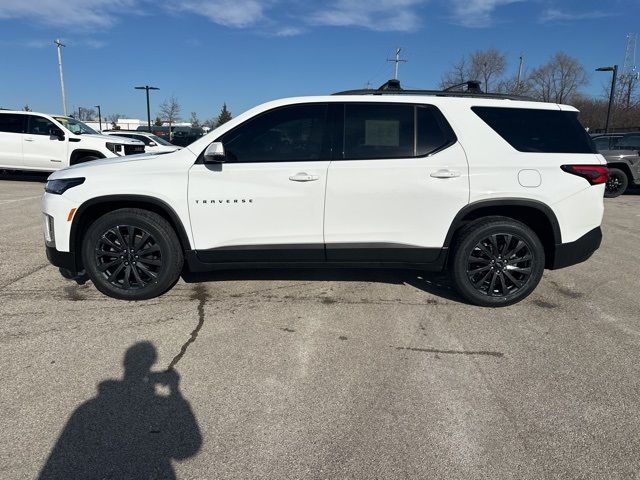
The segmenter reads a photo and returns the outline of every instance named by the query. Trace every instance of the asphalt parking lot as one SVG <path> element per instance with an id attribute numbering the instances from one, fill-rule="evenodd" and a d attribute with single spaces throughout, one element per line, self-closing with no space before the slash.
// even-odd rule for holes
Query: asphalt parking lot
<path id="1" fill-rule="evenodd" d="M 539 289 L 523 303 L 503 309 L 482 309 L 461 303 L 442 278 L 397 271 L 325 271 L 235 272 L 210 275 L 205 283 L 180 283 L 164 297 L 133 304 L 106 298 L 89 285 L 80 286 L 64 280 L 45 259 L 39 202 L 43 187 L 42 177 L 0 177 L 0 345 L 2 356 L 0 375 L 0 477 L 5 479 L 40 478 L 119 478 L 120 469 L 136 465 L 144 478 L 214 479 L 229 478 L 639 478 L 640 454 L 640 195 L 631 193 L 606 202 L 603 246 L 588 262 L 562 271 L 547 271 Z"/>

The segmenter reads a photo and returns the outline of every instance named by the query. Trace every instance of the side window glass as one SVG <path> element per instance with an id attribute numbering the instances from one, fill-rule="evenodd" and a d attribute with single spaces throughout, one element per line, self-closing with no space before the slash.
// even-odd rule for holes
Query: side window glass
<path id="1" fill-rule="evenodd" d="M 452 144 L 456 139 L 455 134 L 441 113 L 437 108 L 430 106 L 418 106 L 416 112 L 417 123 L 416 144 L 416 156 L 422 156 L 427 155 L 442 149 Z"/>
<path id="2" fill-rule="evenodd" d="M 594 143 L 598 151 L 608 150 L 609 148 L 610 137 L 599 137 L 595 139 L 594 138 Z"/>
<path id="3" fill-rule="evenodd" d="M 35 135 L 44 135 L 49 136 L 52 128 L 58 128 L 52 122 L 45 118 L 31 115 L 29 115 L 29 124 L 27 133 Z"/>
<path id="4" fill-rule="evenodd" d="M 414 105 L 366 104 L 352 104 L 346 103 L 345 108 L 344 159 L 372 159 L 413 157 L 415 152 L 414 123 Z"/>
<path id="5" fill-rule="evenodd" d="M 285 107 L 276 109 L 249 120 L 224 135 L 219 141 L 223 142 L 228 161 L 239 162 L 269 162 L 310 161 L 322 159 L 325 144 L 326 116 L 327 107 L 323 104 L 309 104 Z"/>
<path id="6" fill-rule="evenodd" d="M 11 133 L 25 133 L 25 126 L 27 115 L 7 114 L 0 114 L 0 132 Z"/>
<path id="7" fill-rule="evenodd" d="M 149 145 L 151 141 L 149 138 L 143 135 L 131 135 L 130 138 L 142 141 L 145 145 Z"/>

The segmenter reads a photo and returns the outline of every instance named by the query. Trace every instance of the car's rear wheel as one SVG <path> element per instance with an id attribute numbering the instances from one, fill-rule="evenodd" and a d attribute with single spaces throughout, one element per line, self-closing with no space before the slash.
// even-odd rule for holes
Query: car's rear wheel
<path id="1" fill-rule="evenodd" d="M 609 174 L 608 179 L 605 186 L 605 192 L 604 196 L 607 198 L 614 198 L 619 196 L 623 194 L 626 190 L 628 186 L 628 178 L 626 174 L 623 170 L 616 168 L 609 168 Z"/>
<path id="2" fill-rule="evenodd" d="M 113 211 L 102 216 L 89 227 L 83 239 L 82 257 L 86 272 L 98 290 L 111 297 L 127 300 L 143 300 L 156 297 L 166 292 L 177 282 L 183 265 L 183 254 L 177 235 L 169 223 L 158 214 L 140 209 L 126 208 Z"/>
<path id="3" fill-rule="evenodd" d="M 450 271 L 453 282 L 460 294 L 471 303 L 482 306 L 497 307 L 510 305 L 518 302 L 526 297 L 536 288 L 543 274 L 545 263 L 544 247 L 535 232 L 523 223 L 504 217 L 493 217 L 468 225 L 460 234 L 454 247 L 452 260 L 450 264 Z"/>

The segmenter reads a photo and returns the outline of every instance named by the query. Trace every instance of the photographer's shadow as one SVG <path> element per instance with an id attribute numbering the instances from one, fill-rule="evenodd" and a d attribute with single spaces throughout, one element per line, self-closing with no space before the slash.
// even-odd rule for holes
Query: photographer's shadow
<path id="1" fill-rule="evenodd" d="M 108 380 L 98 384 L 98 395 L 77 408 L 67 423 L 40 474 L 39 479 L 176 479 L 171 460 L 185 459 L 195 455 L 201 447 L 202 439 L 199 427 L 189 404 L 182 396 L 179 389 L 179 374 L 174 370 L 152 373 L 151 368 L 157 358 L 156 348 L 150 342 L 139 342 L 128 349 L 124 357 L 124 372 L 122 380 Z"/>

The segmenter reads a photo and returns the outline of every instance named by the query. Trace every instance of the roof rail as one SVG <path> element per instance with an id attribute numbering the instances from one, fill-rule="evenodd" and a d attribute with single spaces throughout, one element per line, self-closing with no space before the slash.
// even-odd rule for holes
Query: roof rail
<path id="1" fill-rule="evenodd" d="M 502 99 L 528 101 L 540 101 L 531 97 L 515 95 L 492 93 L 483 93 L 480 88 L 480 82 L 476 81 L 470 81 L 455 85 L 443 90 L 430 90 L 412 89 L 406 90 L 401 87 L 399 80 L 393 79 L 386 82 L 377 89 L 362 89 L 348 90 L 334 93 L 331 95 L 405 95 L 428 96 L 480 98 L 495 99 Z M 467 91 L 453 91 L 453 89 L 462 87 L 467 86 Z"/>

